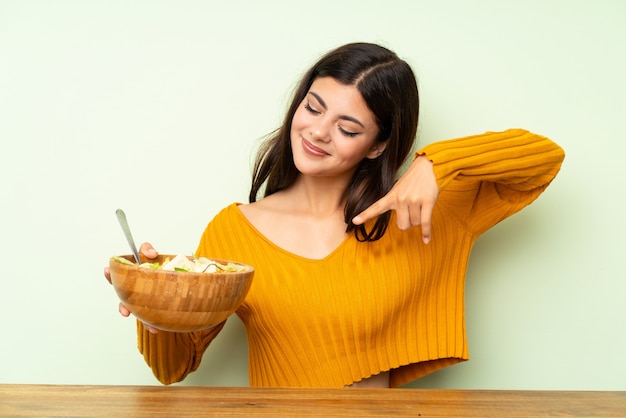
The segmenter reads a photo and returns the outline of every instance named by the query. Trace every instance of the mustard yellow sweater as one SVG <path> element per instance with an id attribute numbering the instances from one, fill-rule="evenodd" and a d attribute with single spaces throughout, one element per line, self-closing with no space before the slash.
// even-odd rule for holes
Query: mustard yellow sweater
<path id="1" fill-rule="evenodd" d="M 253 284 L 244 304 L 237 312 L 247 329 L 249 345 L 249 380 L 253 386 L 340 387 L 390 369 L 391 386 L 399 386 L 446 366 L 468 359 L 464 312 L 464 281 L 471 248 L 478 236 L 492 226 L 531 203 L 547 186 L 557 174 L 564 156 L 562 149 L 547 138 L 521 130 L 502 131 L 430 144 L 420 151 L 433 161 L 440 193 L 433 217 L 432 242 L 423 245 L 419 228 L 403 231 L 398 230 L 393 217 L 385 237 L 372 243 L 357 242 L 352 234 L 333 252 L 322 260 L 309 259 L 289 253 L 270 242 L 249 223 L 235 204 L 226 207 L 207 226 L 197 250 L 198 255 L 235 260 L 252 265 L 256 270 Z M 198 367 L 204 351 L 224 325 L 200 332 L 150 334 L 138 323 L 139 349 L 159 380 L 166 384 L 181 380 Z"/>

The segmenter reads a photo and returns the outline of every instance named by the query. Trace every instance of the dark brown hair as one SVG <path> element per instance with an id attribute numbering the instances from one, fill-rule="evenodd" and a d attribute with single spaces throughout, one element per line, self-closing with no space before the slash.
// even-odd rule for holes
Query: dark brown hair
<path id="1" fill-rule="evenodd" d="M 272 134 L 260 148 L 255 162 L 249 201 L 255 202 L 260 190 L 265 184 L 264 197 L 292 186 L 299 174 L 293 160 L 290 138 L 292 119 L 298 107 L 307 94 L 314 80 L 319 77 L 331 77 L 342 84 L 355 86 L 376 118 L 379 130 L 378 143 L 388 142 L 384 150 L 377 158 L 361 160 L 344 194 L 345 203 L 344 216 L 348 232 L 353 232 L 359 241 L 373 241 L 383 237 L 389 222 L 390 212 L 380 215 L 370 231 L 363 225 L 353 225 L 351 219 L 389 192 L 396 180 L 397 173 L 410 152 L 416 135 L 419 110 L 419 97 L 415 76 L 409 65 L 393 52 L 379 45 L 367 43 L 351 43 L 330 51 L 307 71 L 296 88 L 293 98 L 281 127 Z"/>

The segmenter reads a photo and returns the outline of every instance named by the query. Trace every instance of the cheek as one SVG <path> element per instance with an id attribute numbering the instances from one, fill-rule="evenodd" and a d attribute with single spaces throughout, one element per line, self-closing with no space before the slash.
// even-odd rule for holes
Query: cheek
<path id="1" fill-rule="evenodd" d="M 307 116 L 307 115 L 302 106 L 298 107 L 292 118 L 292 130 L 297 129 L 302 129 L 305 124 L 306 124 Z"/>
<path id="2" fill-rule="evenodd" d="M 362 145 L 358 144 L 353 141 L 337 140 L 333 141 L 335 154 L 335 155 L 341 158 L 345 162 L 349 164 L 355 164 L 359 162 L 364 158 L 366 154 L 363 149 Z"/>
<path id="3" fill-rule="evenodd" d="M 335 142 L 336 146 L 340 149 L 342 154 L 351 156 L 356 159 L 360 159 L 365 158 L 369 154 L 374 142 L 374 140 L 367 138 L 361 138 L 357 139 L 353 138 L 345 138 L 339 137 L 339 139 Z"/>

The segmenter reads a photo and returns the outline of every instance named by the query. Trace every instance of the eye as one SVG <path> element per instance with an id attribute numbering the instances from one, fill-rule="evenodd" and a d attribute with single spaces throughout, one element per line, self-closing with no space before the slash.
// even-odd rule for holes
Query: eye
<path id="1" fill-rule="evenodd" d="M 321 113 L 312 107 L 311 106 L 309 102 L 307 101 L 304 106 L 306 110 L 310 112 L 312 114 L 317 115 Z"/>
<path id="2" fill-rule="evenodd" d="M 360 132 L 355 132 L 349 131 L 341 127 L 339 127 L 339 131 L 344 135 L 348 137 L 354 137 L 360 134 L 358 133 Z"/>

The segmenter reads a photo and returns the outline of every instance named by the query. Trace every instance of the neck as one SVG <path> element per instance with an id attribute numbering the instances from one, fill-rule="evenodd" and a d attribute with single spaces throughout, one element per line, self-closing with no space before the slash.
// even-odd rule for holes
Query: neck
<path id="1" fill-rule="evenodd" d="M 330 216 L 339 213 L 343 215 L 343 211 L 345 203 L 343 196 L 348 182 L 335 178 L 318 178 L 314 177 L 300 176 L 292 186 L 287 191 L 292 197 L 297 206 L 315 216 Z"/>

